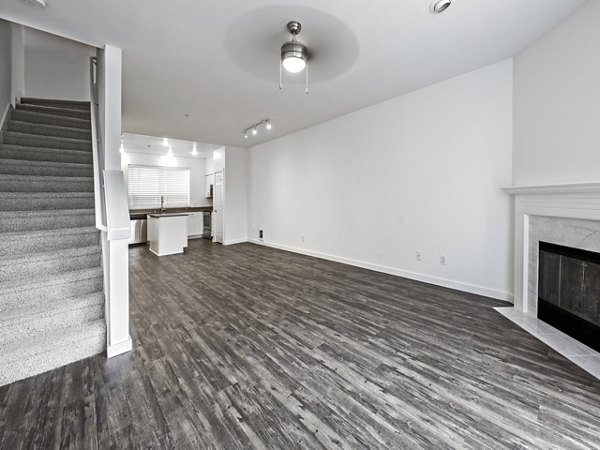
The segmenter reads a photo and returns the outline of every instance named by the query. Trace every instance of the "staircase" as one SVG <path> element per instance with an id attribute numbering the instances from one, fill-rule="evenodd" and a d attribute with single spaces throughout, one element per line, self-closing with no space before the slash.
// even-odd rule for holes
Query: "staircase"
<path id="1" fill-rule="evenodd" d="M 0 148 L 0 386 L 103 352 L 106 346 L 106 333 L 104 315 L 103 278 L 100 236 L 95 224 L 90 107 L 89 102 L 84 102 L 23 98 L 12 113 L 3 133 Z"/>

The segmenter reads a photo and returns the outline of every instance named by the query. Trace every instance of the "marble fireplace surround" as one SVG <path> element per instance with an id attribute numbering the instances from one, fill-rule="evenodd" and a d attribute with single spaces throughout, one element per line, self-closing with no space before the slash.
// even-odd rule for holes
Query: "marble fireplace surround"
<path id="1" fill-rule="evenodd" d="M 514 306 L 507 308 L 496 308 L 499 312 L 598 378 L 600 378 L 600 354 L 563 333 L 537 319 L 537 306 L 538 294 L 537 290 L 539 241 L 543 241 L 593 251 L 600 252 L 600 182 L 535 186 L 507 187 L 504 191 L 515 196 L 514 299 Z"/>

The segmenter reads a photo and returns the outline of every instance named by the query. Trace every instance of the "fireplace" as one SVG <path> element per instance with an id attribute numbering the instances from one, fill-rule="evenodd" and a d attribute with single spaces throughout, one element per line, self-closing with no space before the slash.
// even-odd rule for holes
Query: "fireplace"
<path id="1" fill-rule="evenodd" d="M 538 281 L 538 297 L 537 314 L 538 318 L 594 349 L 600 352 L 600 253 L 539 241 Z"/>

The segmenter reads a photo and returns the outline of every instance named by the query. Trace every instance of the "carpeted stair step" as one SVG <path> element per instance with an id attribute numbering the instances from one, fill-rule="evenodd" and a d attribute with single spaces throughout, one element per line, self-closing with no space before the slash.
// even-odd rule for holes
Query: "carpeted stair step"
<path id="1" fill-rule="evenodd" d="M 46 230 L 19 232 L 0 233 L 0 254 L 5 258 L 13 258 L 30 253 L 48 252 L 61 250 L 71 248 L 87 247 L 96 245 L 100 246 L 100 232 L 94 227 L 81 227 L 77 228 L 67 228 L 52 230 Z"/>
<path id="2" fill-rule="evenodd" d="M 29 279 L 37 275 L 46 275 L 59 273 L 77 269 L 89 268 L 101 266 L 101 249 L 99 245 L 95 245 L 89 247 L 73 248 L 18 256 L 13 258 L 4 257 L 0 262 L 0 282 L 5 282 L 9 280 L 22 279 Z"/>
<path id="3" fill-rule="evenodd" d="M 36 124 L 52 125 L 56 126 L 74 128 L 90 131 L 91 129 L 91 123 L 89 118 L 84 119 L 38 112 L 20 109 L 16 109 L 12 111 L 11 120 Z"/>
<path id="4" fill-rule="evenodd" d="M 93 164 L 67 163 L 63 162 L 43 161 L 15 159 L 0 159 L 0 174 L 29 175 L 59 176 L 72 177 L 93 177 Z"/>
<path id="5" fill-rule="evenodd" d="M 94 186 L 92 177 L 64 177 L 50 176 L 28 175 L 12 175 L 0 174 L 0 192 L 93 192 Z"/>
<path id="6" fill-rule="evenodd" d="M 100 291 L 83 296 L 65 299 L 44 304 L 40 303 L 34 308 L 17 308 L 4 312 L 0 319 L 0 347 L 5 348 L 12 342 L 30 338 L 37 334 L 45 334 L 57 329 L 75 326 L 104 318 L 104 294 Z"/>
<path id="7" fill-rule="evenodd" d="M 85 268 L 72 271 L 33 277 L 29 279 L 15 280 L 8 282 L 0 283 L 0 315 L 14 308 L 28 308 L 35 311 L 38 304 L 54 302 L 73 297 L 85 296 L 94 292 L 103 290 L 103 271 L 102 267 Z"/>
<path id="8" fill-rule="evenodd" d="M 92 152 L 87 152 L 75 150 L 63 150 L 50 148 L 34 147 L 30 147 L 18 145 L 5 145 L 0 145 L 0 158 L 7 159 L 15 159 L 29 161 L 38 161 L 61 162 L 70 163 L 93 164 L 93 156 Z M 4 162 L 0 159 L 1 164 Z"/>
<path id="9" fill-rule="evenodd" d="M 28 104 L 40 106 L 56 107 L 61 108 L 79 110 L 90 111 L 90 101 L 79 101 L 71 100 L 53 99 L 37 98 L 27 97 L 23 97 L 19 100 L 21 104 Z"/>
<path id="10" fill-rule="evenodd" d="M 86 152 L 91 152 L 92 148 L 92 144 L 91 140 L 73 139 L 45 136 L 34 135 L 26 133 L 22 133 L 11 131 L 6 131 L 4 134 L 4 138 L 3 143 L 10 145 L 18 145 L 32 147 L 52 148 L 64 150 L 76 150 Z"/>
<path id="11" fill-rule="evenodd" d="M 91 116 L 89 111 L 71 109 L 59 108 L 29 104 L 18 103 L 15 107 L 15 111 L 24 111 L 33 112 L 39 114 L 44 114 L 54 116 L 58 116 L 76 118 L 89 121 Z"/>
<path id="12" fill-rule="evenodd" d="M 95 206 L 93 192 L 0 192 L 0 210 L 9 211 L 26 211 L 45 210 L 70 209 L 89 209 Z"/>
<path id="13" fill-rule="evenodd" d="M 24 211 L 0 211 L 0 233 L 36 230 L 49 230 L 63 228 L 86 227 L 95 226 L 95 214 L 94 209 L 64 209 L 62 210 Z"/>
<path id="14" fill-rule="evenodd" d="M 106 346 L 104 286 L 100 232 L 95 228 L 94 176 L 89 102 L 23 98 L 14 111 L 2 135 L 0 150 L 0 365 L 0 386 L 103 352 Z"/>
<path id="15" fill-rule="evenodd" d="M 57 329 L 50 333 L 41 334 L 25 340 L 6 346 L 0 354 L 0 366 L 4 369 L 0 370 L 0 386 L 28 377 L 95 355 L 104 351 L 106 343 L 106 322 L 102 319 L 91 322 L 86 322 L 77 326 Z"/>
<path id="16" fill-rule="evenodd" d="M 7 130 L 9 131 L 27 134 L 56 137 L 71 139 L 92 140 L 91 131 L 78 128 L 74 128 L 54 125 L 50 125 L 18 121 L 13 119 L 7 122 Z"/>

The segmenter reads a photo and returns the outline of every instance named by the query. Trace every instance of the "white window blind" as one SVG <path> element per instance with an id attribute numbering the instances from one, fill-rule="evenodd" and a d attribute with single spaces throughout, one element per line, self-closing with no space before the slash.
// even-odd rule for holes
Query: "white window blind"
<path id="1" fill-rule="evenodd" d="M 128 196 L 130 209 L 148 209 L 159 208 L 161 205 L 161 196 L 164 196 L 164 207 L 179 207 L 190 206 L 190 168 L 175 168 L 148 166 L 143 166 L 129 165 L 128 170 Z"/>

